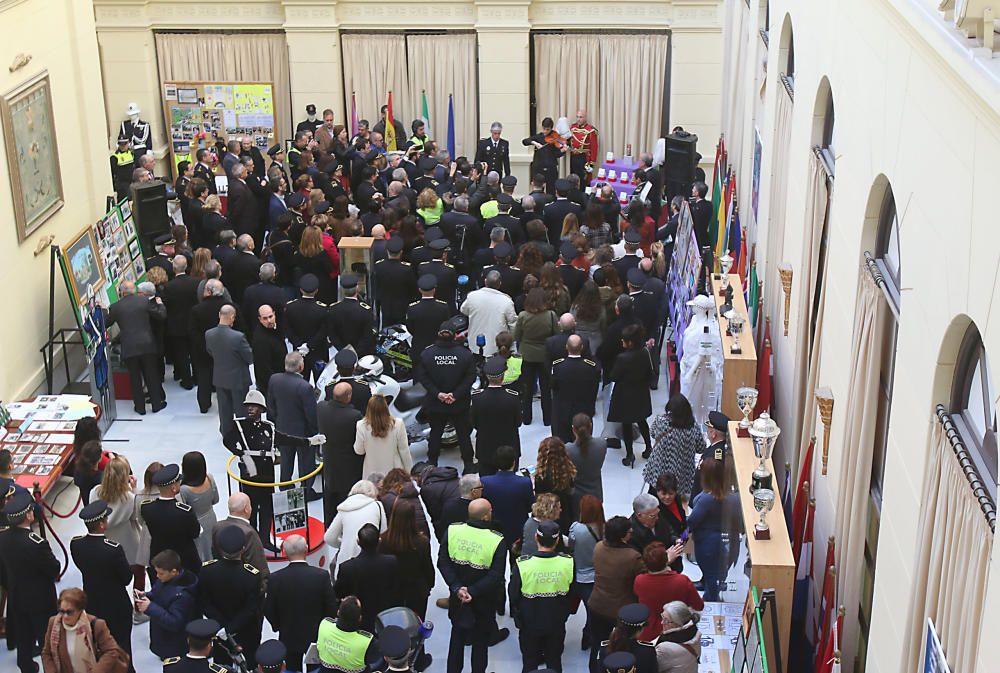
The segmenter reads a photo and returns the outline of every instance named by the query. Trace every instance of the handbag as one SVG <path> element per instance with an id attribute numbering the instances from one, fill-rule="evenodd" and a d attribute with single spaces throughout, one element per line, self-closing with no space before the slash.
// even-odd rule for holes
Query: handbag
<path id="1" fill-rule="evenodd" d="M 95 625 L 97 618 L 91 616 L 90 620 L 91 642 L 94 648 L 95 661 L 100 661 L 105 654 L 113 661 L 112 666 L 108 669 L 108 673 L 127 673 L 129 667 L 130 659 L 129 655 L 119 647 L 107 652 L 102 652 L 99 648 L 98 640 L 96 638 Z"/>

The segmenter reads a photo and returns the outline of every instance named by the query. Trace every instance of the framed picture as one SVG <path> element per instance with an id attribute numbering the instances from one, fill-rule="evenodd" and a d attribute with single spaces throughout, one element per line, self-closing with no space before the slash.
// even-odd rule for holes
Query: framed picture
<path id="1" fill-rule="evenodd" d="M 132 238 L 129 242 L 129 254 L 132 259 L 141 258 L 141 253 L 140 248 L 137 238 Z"/>
<path id="2" fill-rule="evenodd" d="M 132 218 L 130 217 L 123 221 L 123 226 L 126 238 L 130 239 L 135 237 L 136 235 Z"/>
<path id="3" fill-rule="evenodd" d="M 129 220 L 132 215 L 131 206 L 129 200 L 126 198 L 120 202 L 119 207 L 122 220 Z"/>
<path id="4" fill-rule="evenodd" d="M 18 242 L 22 242 L 64 205 L 50 87 L 47 70 L 43 72 L 4 94 L 0 104 L 0 120 L 2 126 L 12 193 Z"/>
<path id="5" fill-rule="evenodd" d="M 134 258 L 132 265 L 136 282 L 138 282 L 146 272 L 145 261 L 141 256 L 135 259 Z"/>
<path id="6" fill-rule="evenodd" d="M 77 304 L 81 303 L 91 287 L 96 291 L 104 284 L 105 280 L 104 270 L 97 249 L 92 226 L 87 226 L 64 248 L 63 253 L 69 273 L 69 278 L 75 294 Z"/>
<path id="7" fill-rule="evenodd" d="M 129 264 L 130 265 L 126 265 L 122 272 L 120 280 L 121 283 L 130 282 L 134 283 L 137 280 L 134 273 L 133 265 Z"/>

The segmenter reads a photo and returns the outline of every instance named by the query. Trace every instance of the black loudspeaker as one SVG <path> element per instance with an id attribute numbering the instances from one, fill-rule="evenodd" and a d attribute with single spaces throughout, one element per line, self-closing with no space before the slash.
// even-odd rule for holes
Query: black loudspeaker
<path id="1" fill-rule="evenodd" d="M 170 233 L 172 222 L 167 211 L 166 183 L 158 180 L 145 183 L 133 183 L 130 187 L 130 198 L 135 227 L 144 256 L 148 257 L 153 255 L 155 251 L 152 240 L 161 235 Z"/>
<path id="2" fill-rule="evenodd" d="M 665 163 L 667 180 L 683 183 L 690 183 L 694 181 L 697 164 L 697 135 L 685 133 L 675 133 L 666 136 L 666 152 Z"/>

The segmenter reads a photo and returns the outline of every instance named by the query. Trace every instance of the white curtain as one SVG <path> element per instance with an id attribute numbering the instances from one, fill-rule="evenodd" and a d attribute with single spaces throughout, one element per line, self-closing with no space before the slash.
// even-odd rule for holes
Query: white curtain
<path id="1" fill-rule="evenodd" d="M 393 108 L 394 118 L 402 123 L 409 137 L 413 111 L 409 109 L 410 103 L 410 92 L 407 69 L 405 36 L 401 34 L 349 34 L 341 34 L 345 91 L 345 116 L 336 120 L 350 129 L 352 92 L 355 97 L 358 119 L 367 119 L 373 127 L 379 118 L 381 106 L 387 103 L 389 90 L 393 92 Z"/>
<path id="2" fill-rule="evenodd" d="M 478 132 L 477 48 L 476 35 L 471 33 L 436 35 L 407 35 L 406 49 L 409 95 L 407 107 L 410 117 L 402 121 L 409 132 L 411 121 L 421 117 L 422 105 L 422 92 L 426 92 L 430 122 L 429 137 L 437 142 L 439 149 L 446 149 L 449 94 L 454 97 L 454 118 L 456 151 L 458 156 L 466 155 L 471 159 L 475 153 Z M 396 104 L 394 94 L 394 113 Z"/>
<path id="3" fill-rule="evenodd" d="M 793 475 L 798 475 L 800 461 L 813 433 L 816 414 L 815 390 L 818 384 L 820 355 L 823 330 L 822 320 L 824 312 L 826 266 L 820 258 L 822 236 L 826 221 L 829 194 L 825 171 L 819 158 L 812 151 L 810 156 L 808 189 L 803 236 L 802 263 L 796 273 L 801 281 L 796 291 L 797 310 L 793 315 L 798 323 L 798 336 L 792 372 L 795 378 L 794 399 L 797 405 L 791 430 L 796 442 L 786 456 L 791 465 Z M 810 326 L 814 309 L 816 313 L 816 322 L 810 339 Z M 823 278 L 818 277 L 822 266 Z"/>
<path id="4" fill-rule="evenodd" d="M 922 505 L 917 571 L 913 579 L 914 597 L 910 613 L 907 664 L 905 670 L 914 671 L 920 669 L 927 618 L 933 619 L 951 671 L 975 671 L 981 634 L 991 552 L 994 537 L 939 420 L 935 417 L 921 499 Z M 998 634 L 982 635 L 991 638 Z"/>
<path id="5" fill-rule="evenodd" d="M 609 150 L 621 157 L 630 143 L 634 157 L 642 151 L 652 151 L 661 131 L 662 107 L 668 63 L 669 35 L 660 33 L 629 35 L 574 34 L 534 35 L 536 128 L 544 117 L 556 119 L 565 115 L 572 124 L 577 108 L 586 109 L 589 121 L 598 129 L 599 159 Z"/>
<path id="6" fill-rule="evenodd" d="M 183 34 L 157 33 L 155 37 L 158 71 L 161 83 L 168 81 L 211 82 L 272 82 L 275 112 L 275 134 L 278 141 L 291 136 L 292 128 L 290 112 L 290 82 L 286 39 L 284 33 L 219 33 L 200 32 Z"/>
<path id="7" fill-rule="evenodd" d="M 727 107 L 723 108 L 728 114 L 725 127 L 726 139 L 726 147 L 729 154 L 729 163 L 739 171 L 742 166 L 745 119 L 744 111 L 746 93 L 748 89 L 745 79 L 745 55 L 747 51 L 747 25 L 750 9 L 742 2 L 733 2 L 732 30 L 728 47 L 727 62 L 729 74 L 727 89 L 732 91 Z"/>
<path id="8" fill-rule="evenodd" d="M 852 339 L 851 355 L 846 364 L 851 372 L 847 398 L 836 411 L 845 414 L 843 441 L 834 443 L 830 450 L 839 454 L 841 488 L 837 490 L 835 535 L 838 549 L 838 599 L 851 616 L 859 603 L 864 565 L 864 550 L 872 459 L 878 415 L 882 336 L 887 308 L 884 298 L 868 270 L 862 267 L 855 308 L 855 322 Z M 857 620 L 845 618 L 842 651 L 845 655 L 845 670 L 851 670 L 850 661 L 857 650 Z M 810 393 L 811 405 L 816 403 Z"/>

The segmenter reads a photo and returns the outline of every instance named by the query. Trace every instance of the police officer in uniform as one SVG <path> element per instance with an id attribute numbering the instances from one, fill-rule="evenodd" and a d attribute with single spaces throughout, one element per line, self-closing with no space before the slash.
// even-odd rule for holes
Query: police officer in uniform
<path id="1" fill-rule="evenodd" d="M 452 623 L 446 673 L 461 673 L 466 643 L 471 645 L 471 673 L 485 673 L 488 661 L 488 649 L 491 636 L 497 632 L 496 615 L 497 596 L 503 585 L 507 550 L 502 534 L 492 527 L 492 508 L 488 500 L 480 498 L 470 502 L 468 508 L 468 522 L 449 525 L 441 541 L 437 565 L 449 588 L 449 617 Z"/>
<path id="2" fill-rule="evenodd" d="M 646 605 L 638 603 L 624 605 L 618 612 L 618 622 L 615 629 L 625 629 L 632 638 L 646 627 L 649 616 L 649 609 Z M 634 657 L 634 673 L 655 673 L 659 670 L 654 643 L 643 641 L 633 640 L 631 646 L 626 651 Z M 620 653 L 608 653 L 607 649 L 610 641 L 602 641 L 599 652 L 599 658 L 607 667 L 607 660 Z"/>
<path id="3" fill-rule="evenodd" d="M 464 466 L 463 473 L 476 472 L 470 437 L 471 431 L 469 412 L 472 387 L 476 377 L 476 368 L 472 353 L 463 345 L 456 342 L 453 327 L 446 321 L 439 326 L 436 342 L 421 353 L 422 382 L 427 392 L 423 405 L 423 411 L 431 425 L 428 440 L 428 461 L 436 467 L 441 449 L 441 439 L 446 425 L 450 423 L 455 429 Z"/>
<path id="4" fill-rule="evenodd" d="M 345 349 L 336 353 L 334 363 L 337 369 L 338 376 L 334 384 L 327 387 L 326 394 L 326 399 L 333 399 L 333 386 L 337 382 L 345 382 L 350 384 L 352 388 L 351 406 L 355 408 L 364 415 L 366 411 L 368 402 L 371 397 L 371 389 L 368 383 L 360 379 L 356 372 L 356 366 L 359 358 L 353 351 Z"/>
<path id="5" fill-rule="evenodd" d="M 128 197 L 133 171 L 135 167 L 135 157 L 129 146 L 130 138 L 123 136 L 118 136 L 116 152 L 110 156 L 111 172 L 113 183 L 117 198 L 120 201 Z"/>
<path id="6" fill-rule="evenodd" d="M 257 650 L 256 657 L 259 673 L 282 673 L 285 669 L 285 661 L 287 654 L 287 650 L 284 644 L 279 640 L 271 639 L 261 643 Z"/>
<path id="7" fill-rule="evenodd" d="M 222 558 L 205 561 L 198 579 L 199 604 L 206 616 L 219 622 L 240 646 L 250 669 L 255 668 L 255 653 L 261 639 L 262 619 L 263 581 L 260 571 L 251 564 L 242 562 L 241 555 L 247 540 L 243 531 L 236 525 L 227 525 L 223 522 L 215 538 Z M 217 648 L 215 659 L 224 664 L 232 663 L 229 655 Z"/>
<path id="8" fill-rule="evenodd" d="M 20 673 L 34 673 L 39 669 L 32 659 L 40 650 L 46 631 L 48 619 L 56 613 L 57 606 L 55 586 L 61 568 L 47 541 L 30 530 L 35 520 L 33 497 L 25 490 L 18 490 L 6 500 L 3 511 L 11 528 L 1 535 L 0 562 L 3 566 L 8 590 L 7 621 L 16 625 L 17 665 Z"/>
<path id="9" fill-rule="evenodd" d="M 131 640 L 133 605 L 127 588 L 133 579 L 133 573 L 123 549 L 119 543 L 106 537 L 107 519 L 113 510 L 102 499 L 92 501 L 77 514 L 87 527 L 88 534 L 73 537 L 70 544 L 70 551 L 74 563 L 80 571 L 83 579 L 83 588 L 88 597 L 87 606 L 88 614 L 105 620 L 111 634 L 120 647 L 131 656 Z"/>
<path id="10" fill-rule="evenodd" d="M 567 357 L 553 361 L 550 383 L 552 398 L 552 434 L 567 442 L 573 441 L 572 422 L 573 416 L 582 412 L 593 418 L 596 411 L 596 400 L 600 385 L 601 373 L 595 361 L 582 356 L 583 344 L 581 336 L 573 334 L 567 340 Z"/>
<path id="11" fill-rule="evenodd" d="M 701 461 L 707 458 L 713 458 L 722 462 L 731 452 L 728 442 L 728 426 L 730 419 L 724 413 L 717 411 L 711 411 L 705 422 L 706 428 L 707 445 L 701 454 L 692 489 L 691 500 L 702 491 L 701 484 Z"/>
<path id="12" fill-rule="evenodd" d="M 501 356 L 495 356 L 488 359 L 483 368 L 487 381 L 487 387 L 472 392 L 471 405 L 471 423 L 476 432 L 476 458 L 479 464 L 479 475 L 484 476 L 495 474 L 499 468 L 496 457 L 496 451 L 501 446 L 512 446 L 520 456 L 519 429 L 521 425 L 521 406 L 518 391 L 502 385 L 508 362 Z"/>
<path id="13" fill-rule="evenodd" d="M 379 635 L 379 647 L 387 667 L 386 672 L 417 673 L 409 664 L 409 658 L 411 647 L 410 637 L 404 629 L 395 625 L 391 625 L 384 628 Z"/>
<path id="14" fill-rule="evenodd" d="M 362 611 L 360 602 L 356 596 L 347 596 L 342 600 L 338 609 L 336 620 L 326 617 L 320 623 L 316 641 L 317 651 L 320 661 L 320 671 L 329 671 L 354 672 L 374 670 L 374 665 L 382 660 L 379 650 L 379 644 L 373 634 L 361 629 Z"/>
<path id="15" fill-rule="evenodd" d="M 499 227 L 504 229 L 508 242 L 516 249 L 523 245 L 527 240 L 527 236 L 519 219 L 511 213 L 515 202 L 511 195 L 503 193 L 497 197 L 498 211 L 496 215 L 485 220 L 483 224 L 483 231 L 488 237 L 494 228 Z"/>
<path id="16" fill-rule="evenodd" d="M 319 286 L 319 279 L 314 274 L 304 274 L 299 281 L 301 297 L 289 301 L 285 306 L 283 317 L 286 335 L 294 348 L 304 355 L 304 376 L 308 382 L 310 374 L 316 374 L 316 363 L 327 360 L 329 347 L 326 325 L 328 309 L 326 304 L 317 300 L 316 296 Z"/>
<path id="17" fill-rule="evenodd" d="M 164 660 L 163 665 L 163 673 L 228 673 L 226 669 L 219 665 L 209 661 L 209 657 L 212 655 L 214 638 L 222 627 L 215 619 L 198 619 L 190 622 L 185 627 L 189 652 L 183 657 L 171 657 Z"/>
<path id="18" fill-rule="evenodd" d="M 407 309 L 406 316 L 406 324 L 411 335 L 411 361 L 413 365 L 413 373 L 415 380 L 419 380 L 421 363 L 420 358 L 424 349 L 432 344 L 437 333 L 438 327 L 452 315 L 452 311 L 447 303 L 435 298 L 437 283 L 437 277 L 432 274 L 425 274 L 420 276 L 417 283 L 421 298 L 411 303 Z"/>
<path id="19" fill-rule="evenodd" d="M 555 550 L 562 540 L 558 522 L 545 520 L 539 523 L 535 538 L 539 550 L 533 555 L 525 555 L 518 558 L 512 570 L 509 588 L 511 614 L 519 630 L 519 639 L 524 671 L 533 671 L 542 664 L 556 671 L 562 671 L 561 659 L 565 638 L 565 625 L 570 613 L 569 592 L 574 580 L 574 559 Z"/>
<path id="20" fill-rule="evenodd" d="M 418 265 L 418 275 L 432 274 L 437 279 L 436 298 L 445 302 L 453 313 L 455 311 L 458 280 L 458 275 L 453 266 L 446 261 L 450 243 L 447 238 L 441 237 L 427 244 L 433 252 L 433 260 Z"/>
<path id="21" fill-rule="evenodd" d="M 424 189 L 429 188 L 437 192 L 440 183 L 434 177 L 434 172 L 438 163 L 433 157 L 425 156 L 419 160 L 418 167 L 422 175 L 413 181 L 413 188 L 419 195 Z"/>
<path id="22" fill-rule="evenodd" d="M 339 351 L 351 346 L 359 356 L 374 354 L 376 342 L 374 317 L 371 307 L 358 299 L 358 277 L 353 274 L 345 274 L 340 277 L 343 299 L 332 305 L 327 312 L 327 326 L 330 343 Z"/>
<path id="23" fill-rule="evenodd" d="M 493 249 L 495 264 L 483 267 L 482 274 L 483 280 L 489 271 L 496 269 L 501 276 L 501 285 L 500 290 L 514 299 L 522 293 L 525 272 L 515 267 L 510 266 L 510 260 L 513 253 L 513 248 L 507 241 L 500 241 Z"/>
<path id="24" fill-rule="evenodd" d="M 140 507 L 140 512 L 150 534 L 150 550 L 149 559 L 155 557 L 159 552 L 169 549 L 175 551 L 180 557 L 184 568 L 196 574 L 200 571 L 201 561 L 195 543 L 200 534 L 201 527 L 196 515 L 190 506 L 175 499 L 180 490 L 181 473 L 178 464 L 168 464 L 153 474 L 152 483 L 159 489 L 159 497 L 142 503 Z"/>
<path id="25" fill-rule="evenodd" d="M 286 435 L 276 430 L 274 423 L 262 417 L 266 410 L 266 400 L 259 390 L 250 390 L 244 399 L 245 417 L 234 418 L 234 426 L 222 439 L 227 449 L 240 458 L 239 465 L 241 478 L 260 483 L 275 483 L 275 464 L 280 460 L 276 444 L 278 438 L 286 445 L 295 445 L 299 442 L 308 443 L 306 439 Z M 265 547 L 275 551 L 269 539 L 273 510 L 272 499 L 273 487 L 240 484 L 240 490 L 249 496 L 252 508 L 250 523 L 258 532 Z"/>
<path id="26" fill-rule="evenodd" d="M 380 310 L 382 327 L 405 322 L 407 306 L 417 297 L 416 277 L 413 266 L 408 262 L 402 260 L 404 243 L 402 238 L 397 236 L 386 242 L 387 258 L 377 261 L 374 266 L 374 279 L 377 299 L 376 304 Z"/>

